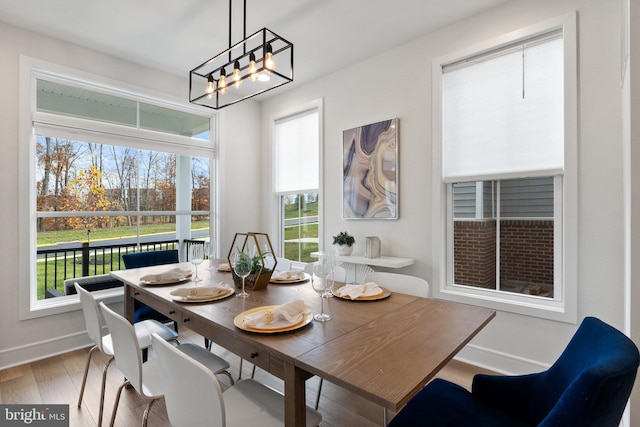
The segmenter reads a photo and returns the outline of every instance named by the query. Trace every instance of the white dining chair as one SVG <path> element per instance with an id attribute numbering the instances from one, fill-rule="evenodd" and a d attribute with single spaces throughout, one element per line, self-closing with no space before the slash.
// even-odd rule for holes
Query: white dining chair
<path id="1" fill-rule="evenodd" d="M 284 395 L 254 380 L 248 379 L 240 381 L 223 392 L 217 378 L 204 366 L 197 361 L 190 358 L 157 336 L 152 335 L 153 347 L 159 361 L 163 380 L 166 385 L 164 393 L 169 421 L 172 427 L 214 426 L 219 427 L 243 427 L 252 425 L 269 426 L 284 426 Z M 318 412 L 308 407 L 306 407 L 306 427 L 318 426 L 322 418 Z"/>
<path id="2" fill-rule="evenodd" d="M 143 427 L 147 425 L 149 412 L 154 402 L 159 398 L 163 396 L 165 385 L 162 380 L 160 369 L 157 357 L 151 358 L 145 362 L 142 361 L 141 350 L 135 335 L 134 325 L 101 302 L 99 305 L 109 329 L 112 340 L 113 352 L 116 364 L 126 379 L 118 389 L 114 404 L 110 426 L 114 425 L 122 389 L 129 384 L 142 396 L 151 399 L 146 408 L 143 415 Z M 228 377 L 232 386 L 234 382 L 228 370 L 230 365 L 225 360 L 203 348 L 190 343 L 177 345 L 176 350 L 201 364 L 211 375 L 218 374 L 223 374 Z M 174 347 L 156 333 L 156 341 L 160 340 Z"/>
<path id="3" fill-rule="evenodd" d="M 275 271 L 291 271 L 292 266 L 292 262 L 289 259 L 277 257 L 277 262 L 275 267 Z"/>
<path id="4" fill-rule="evenodd" d="M 334 265 L 333 270 L 333 280 L 336 282 L 346 282 L 346 269 L 342 266 L 338 265 Z"/>
<path id="5" fill-rule="evenodd" d="M 429 283 L 425 280 L 421 278 L 404 274 L 385 272 L 371 272 L 365 276 L 365 282 L 373 282 L 388 289 L 393 292 L 397 292 L 425 298 L 428 298 L 429 294 Z"/>
<path id="6" fill-rule="evenodd" d="M 142 396 L 151 399 L 144 410 L 142 425 L 146 427 L 150 410 L 154 402 L 163 396 L 164 389 L 160 365 L 156 357 L 150 359 L 143 363 L 139 344 L 136 338 L 133 325 L 124 318 L 109 308 L 101 301 L 99 305 L 103 314 L 111 335 L 115 360 L 116 365 L 126 379 L 118 389 L 113 408 L 110 426 L 114 425 L 122 389 L 129 384 Z"/>
<path id="7" fill-rule="evenodd" d="M 337 265 L 333 265 L 333 277 L 334 281 L 339 282 L 346 282 L 346 270 L 343 266 Z M 306 264 L 304 268 L 304 272 L 312 276 L 313 274 L 313 267 L 314 263 L 312 262 Z"/>
<path id="8" fill-rule="evenodd" d="M 92 294 L 77 283 L 74 284 L 76 292 L 79 296 L 88 334 L 94 345 L 89 351 L 88 354 L 77 406 L 81 407 L 82 402 L 91 359 L 95 350 L 98 350 L 110 357 L 103 367 L 99 408 L 98 427 L 100 427 L 102 423 L 107 371 L 113 359 L 113 352 L 112 339 L 110 334 L 106 333 L 105 322 L 103 316 L 95 299 Z M 151 345 L 151 333 L 155 333 L 165 340 L 177 340 L 178 336 L 177 332 L 165 325 L 155 320 L 145 320 L 135 324 L 134 327 L 135 336 L 139 346 L 145 353 Z"/>

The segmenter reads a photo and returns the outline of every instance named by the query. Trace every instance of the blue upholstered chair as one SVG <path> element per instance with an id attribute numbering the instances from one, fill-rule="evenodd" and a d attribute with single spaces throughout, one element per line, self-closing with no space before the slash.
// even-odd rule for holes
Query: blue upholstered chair
<path id="1" fill-rule="evenodd" d="M 159 250 L 155 251 L 141 252 L 125 254 L 122 257 L 126 269 L 168 264 L 178 263 L 179 259 L 178 250 Z M 171 322 L 172 320 L 139 301 L 135 301 L 134 323 L 144 320 L 150 319 L 159 321 L 163 323 Z M 174 321 L 174 327 L 177 332 L 177 323 Z"/>
<path id="2" fill-rule="evenodd" d="M 457 385 L 441 379 L 434 380 L 421 390 L 392 420 L 388 427 L 415 426 L 475 426 L 508 427 L 530 426 L 549 427 L 553 426 L 574 427 L 618 427 L 631 392 L 639 363 L 638 349 L 630 339 L 616 329 L 593 317 L 586 317 L 558 360 L 545 372 L 519 376 L 500 376 L 478 375 L 474 377 L 471 393 Z"/>

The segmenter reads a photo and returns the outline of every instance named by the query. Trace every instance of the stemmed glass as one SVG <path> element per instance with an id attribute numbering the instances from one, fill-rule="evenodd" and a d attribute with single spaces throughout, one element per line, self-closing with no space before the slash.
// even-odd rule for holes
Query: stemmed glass
<path id="1" fill-rule="evenodd" d="M 335 261 L 333 253 L 330 251 L 326 252 L 321 252 L 320 255 L 324 262 L 329 263 L 331 268 L 331 272 L 328 278 L 328 284 L 324 291 L 322 295 L 325 298 L 332 298 L 333 296 L 331 290 L 335 282 L 335 270 L 334 272 Z"/>
<path id="2" fill-rule="evenodd" d="M 198 275 L 198 265 L 202 263 L 204 259 L 204 244 L 195 244 L 191 243 L 189 247 L 189 259 L 191 263 L 195 266 L 196 273 L 195 277 L 192 281 L 198 282 L 202 280 Z"/>
<path id="3" fill-rule="evenodd" d="M 242 292 L 237 294 L 237 296 L 245 298 L 249 296 L 249 293 L 245 292 L 245 278 L 250 274 L 251 270 L 251 258 L 244 251 L 237 249 L 232 255 L 231 259 L 232 267 L 234 271 L 237 276 L 242 278 Z"/>
<path id="4" fill-rule="evenodd" d="M 321 298 L 321 312 L 314 315 L 314 320 L 322 322 L 331 320 L 332 316 L 330 314 L 324 313 L 324 300 L 326 297 L 326 293 L 331 287 L 331 283 L 333 280 L 333 265 L 330 258 L 321 255 L 316 263 L 314 263 L 313 270 L 312 286 Z"/>
<path id="5" fill-rule="evenodd" d="M 204 245 L 204 250 L 209 260 L 209 266 L 206 270 L 214 270 L 215 266 L 213 265 L 216 254 L 216 248 L 215 241 L 211 240 L 213 241 L 206 241 Z"/>

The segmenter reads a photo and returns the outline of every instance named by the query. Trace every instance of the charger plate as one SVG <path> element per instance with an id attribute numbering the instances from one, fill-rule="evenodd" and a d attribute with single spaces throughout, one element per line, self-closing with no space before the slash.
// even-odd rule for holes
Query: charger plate
<path id="1" fill-rule="evenodd" d="M 140 284 L 149 285 L 158 285 L 177 284 L 185 282 L 191 280 L 192 276 L 192 274 L 188 274 L 188 275 L 182 278 L 178 279 L 167 279 L 163 280 L 155 281 L 140 280 Z"/>
<path id="2" fill-rule="evenodd" d="M 298 323 L 281 327 L 264 329 L 251 327 L 244 324 L 244 320 L 245 316 L 257 313 L 261 311 L 273 310 L 279 306 L 277 305 L 271 305 L 269 306 L 263 306 L 248 310 L 241 313 L 234 318 L 234 322 L 235 326 L 242 330 L 255 333 L 270 334 L 294 331 L 304 327 L 310 323 L 313 319 L 313 313 L 310 311 L 306 311 L 302 314 L 302 318 Z"/>
<path id="3" fill-rule="evenodd" d="M 221 264 L 220 264 L 215 267 L 217 271 L 224 272 L 230 272 L 232 271 L 230 265 L 227 263 L 223 263 Z"/>
<path id="4" fill-rule="evenodd" d="M 303 283 L 309 281 L 311 277 L 308 273 L 304 273 L 304 277 L 300 278 L 288 279 L 283 280 L 275 279 L 274 280 L 273 275 L 269 282 L 272 284 L 294 284 Z"/>
<path id="5" fill-rule="evenodd" d="M 218 295 L 212 296 L 182 296 L 178 294 L 184 292 L 184 290 L 175 290 L 169 293 L 174 301 L 186 303 L 198 303 L 209 302 L 218 300 L 226 298 L 234 294 L 235 290 L 231 286 L 226 293 Z"/>
<path id="6" fill-rule="evenodd" d="M 374 301 L 383 299 L 387 298 L 391 295 L 391 291 L 384 287 L 379 286 L 382 290 L 382 292 L 378 294 L 374 295 L 366 296 L 360 296 L 355 299 L 352 299 L 348 296 L 341 296 L 337 291 L 343 286 L 336 286 L 331 289 L 331 293 L 336 297 L 342 299 L 350 301 Z"/>

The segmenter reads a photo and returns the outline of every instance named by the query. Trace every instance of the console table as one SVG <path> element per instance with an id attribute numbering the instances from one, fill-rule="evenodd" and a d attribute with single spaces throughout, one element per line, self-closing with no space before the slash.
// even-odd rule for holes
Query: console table
<path id="1" fill-rule="evenodd" d="M 390 268 L 402 268 L 414 264 L 414 259 L 410 258 L 383 256 L 372 258 L 365 257 L 361 254 L 353 254 L 347 256 L 333 255 L 333 258 L 344 266 L 347 272 L 347 282 L 362 282 L 368 273 L 374 270 L 370 266 Z M 318 258 L 320 252 L 312 252 L 310 257 Z"/>

